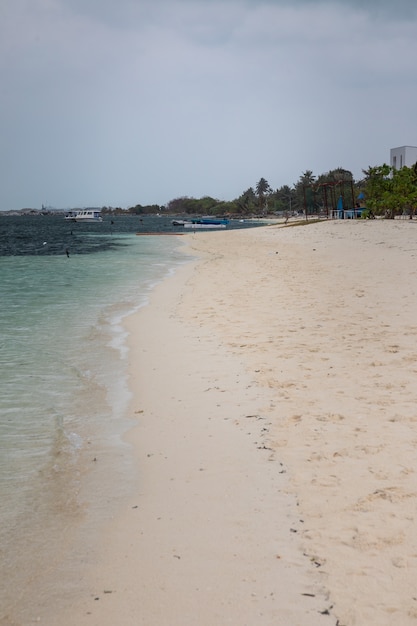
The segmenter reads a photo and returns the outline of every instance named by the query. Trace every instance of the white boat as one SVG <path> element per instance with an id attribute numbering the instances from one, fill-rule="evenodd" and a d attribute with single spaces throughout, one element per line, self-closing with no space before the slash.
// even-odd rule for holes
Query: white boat
<path id="1" fill-rule="evenodd" d="M 100 210 L 87 209 L 83 210 L 69 211 L 65 216 L 65 220 L 76 222 L 102 222 L 102 218 Z"/>
<path id="2" fill-rule="evenodd" d="M 226 228 L 226 224 L 211 224 L 195 222 L 189 222 L 191 223 L 186 223 L 184 224 L 184 228 L 193 229 L 221 229 Z"/>
<path id="3" fill-rule="evenodd" d="M 227 219 L 203 218 L 195 219 L 188 221 L 183 224 L 184 228 L 197 229 L 213 229 L 226 228 L 228 221 Z"/>

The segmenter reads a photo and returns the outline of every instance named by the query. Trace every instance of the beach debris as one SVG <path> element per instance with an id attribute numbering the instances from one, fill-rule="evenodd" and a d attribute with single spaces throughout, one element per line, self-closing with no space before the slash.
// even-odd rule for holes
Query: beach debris
<path id="1" fill-rule="evenodd" d="M 106 594 L 110 594 L 114 592 L 111 590 L 104 590 L 103 593 Z"/>
<path id="2" fill-rule="evenodd" d="M 330 605 L 328 609 L 324 609 L 323 611 L 319 611 L 320 614 L 325 615 L 330 615 L 330 611 L 333 607 L 333 605 Z"/>

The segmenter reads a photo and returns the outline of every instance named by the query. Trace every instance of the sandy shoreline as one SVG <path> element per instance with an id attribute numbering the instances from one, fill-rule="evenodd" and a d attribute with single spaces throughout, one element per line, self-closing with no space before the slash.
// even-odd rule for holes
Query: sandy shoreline
<path id="1" fill-rule="evenodd" d="M 415 455 L 416 433 L 417 276 L 414 264 L 417 253 L 415 225 L 407 222 L 350 222 L 346 221 L 287 228 L 272 227 L 188 236 L 187 244 L 202 259 L 185 267 L 155 290 L 150 305 L 129 319 L 133 400 L 131 411 L 138 419 L 138 426 L 129 434 L 137 459 L 141 490 L 106 531 L 101 557 L 91 573 L 90 593 L 60 624 L 121 625 L 267 624 L 298 625 L 411 624 L 417 621 L 417 567 Z"/>

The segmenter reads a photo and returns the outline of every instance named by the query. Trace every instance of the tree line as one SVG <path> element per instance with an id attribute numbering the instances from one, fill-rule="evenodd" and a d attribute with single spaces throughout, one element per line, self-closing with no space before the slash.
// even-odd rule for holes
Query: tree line
<path id="1" fill-rule="evenodd" d="M 144 215 L 148 214 L 201 215 L 248 217 L 275 215 L 291 216 L 297 214 L 328 216 L 340 206 L 348 210 L 356 207 L 367 208 L 373 214 L 393 218 L 399 214 L 408 214 L 412 219 L 417 205 L 417 164 L 411 168 L 405 167 L 397 170 L 385 164 L 362 170 L 363 178 L 356 182 L 351 172 L 341 167 L 315 177 L 311 170 L 304 171 L 293 186 L 284 185 L 274 190 L 265 178 L 260 178 L 256 185 L 243 191 L 238 198 L 231 201 L 224 201 L 208 196 L 197 198 L 184 196 L 173 199 L 164 206 L 158 205 L 136 205 L 126 210 L 107 207 L 102 208 L 103 213 Z"/>

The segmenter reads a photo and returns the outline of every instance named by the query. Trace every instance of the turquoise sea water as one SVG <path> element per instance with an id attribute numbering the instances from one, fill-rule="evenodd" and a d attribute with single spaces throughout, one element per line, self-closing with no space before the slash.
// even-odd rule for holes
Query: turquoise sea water
<path id="1" fill-rule="evenodd" d="M 132 489 L 129 450 L 121 437 L 131 425 L 126 415 L 129 398 L 126 375 L 127 361 L 126 337 L 122 324 L 123 317 L 145 304 L 152 287 L 187 260 L 178 237 L 136 237 L 136 230 L 170 230 L 170 221 L 154 218 L 115 218 L 99 224 L 68 224 L 60 217 L 0 217 L 0 571 L 2 582 L 0 589 L 0 624 L 31 623 L 42 605 L 55 603 L 63 592 L 56 580 L 61 577 L 67 593 L 72 569 L 90 558 L 89 553 L 98 519 L 107 520 L 117 506 L 117 501 Z M 84 524 L 83 540 L 77 536 L 77 529 Z"/>

